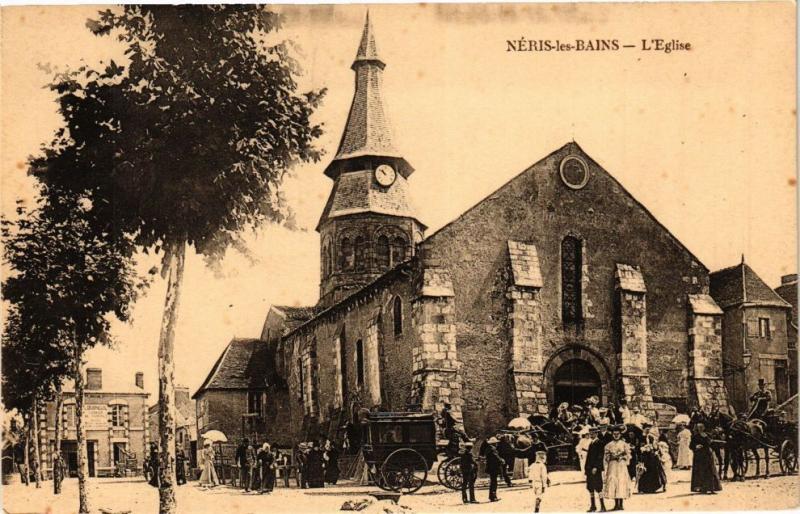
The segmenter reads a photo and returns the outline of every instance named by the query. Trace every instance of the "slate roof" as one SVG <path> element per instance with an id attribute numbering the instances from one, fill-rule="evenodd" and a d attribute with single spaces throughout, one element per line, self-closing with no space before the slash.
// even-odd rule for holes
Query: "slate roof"
<path id="1" fill-rule="evenodd" d="M 193 399 L 206 390 L 238 390 L 265 389 L 267 382 L 274 374 L 275 369 L 273 356 L 266 342 L 258 339 L 233 338 L 212 368 L 206 379 L 198 390 L 192 397 Z"/>
<path id="2" fill-rule="evenodd" d="M 382 72 L 386 64 L 379 58 L 372 25 L 368 13 L 356 57 L 352 67 L 356 74 L 356 87 L 348 117 L 336 155 L 325 171 L 326 175 L 335 177 L 343 166 L 344 161 L 365 156 L 380 156 L 392 158 L 401 174 L 407 177 L 413 170 L 409 163 L 405 160 L 395 146 L 390 123 L 385 110 L 381 89 Z"/>
<path id="3" fill-rule="evenodd" d="M 534 287 L 539 288 L 543 287 L 543 281 L 541 273 L 537 250 L 535 245 L 526 243 L 508 240 L 508 249 L 515 286 Z"/>
<path id="4" fill-rule="evenodd" d="M 343 173 L 336 181 L 327 203 L 320 218 L 320 224 L 328 219 L 353 214 L 367 212 L 407 217 L 417 219 L 409 199 L 408 183 L 404 178 L 398 177 L 390 187 L 385 190 L 376 183 L 370 170 Z"/>
<path id="5" fill-rule="evenodd" d="M 775 289 L 776 293 L 780 296 L 792 306 L 792 323 L 797 326 L 798 314 L 798 286 L 797 275 L 792 276 L 794 277 L 783 281 L 781 285 Z"/>
<path id="6" fill-rule="evenodd" d="M 766 284 L 747 263 L 743 262 L 735 266 L 716 271 L 710 274 L 710 294 L 722 309 L 743 304 L 763 306 L 792 307 Z"/>
<path id="7" fill-rule="evenodd" d="M 272 308 L 280 312 L 284 316 L 286 328 L 292 330 L 314 316 L 315 312 L 314 307 L 308 306 L 287 306 L 273 305 Z"/>

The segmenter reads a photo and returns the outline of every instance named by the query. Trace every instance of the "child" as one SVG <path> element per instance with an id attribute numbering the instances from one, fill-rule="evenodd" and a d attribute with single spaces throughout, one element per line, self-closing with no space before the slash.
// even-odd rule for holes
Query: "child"
<path id="1" fill-rule="evenodd" d="M 549 481 L 546 464 L 546 452 L 542 451 L 537 451 L 535 461 L 529 466 L 528 473 L 528 480 L 532 487 L 534 492 L 535 502 L 535 507 L 534 512 L 539 512 L 542 497 L 546 489 L 549 485 Z"/>

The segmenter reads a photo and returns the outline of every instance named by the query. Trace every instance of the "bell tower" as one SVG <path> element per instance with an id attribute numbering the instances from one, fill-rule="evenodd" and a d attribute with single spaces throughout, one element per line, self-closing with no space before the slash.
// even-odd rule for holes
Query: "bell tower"
<path id="1" fill-rule="evenodd" d="M 321 260 L 320 307 L 327 307 L 369 283 L 414 254 L 416 242 L 421 241 L 426 227 L 418 221 L 409 203 L 408 179 L 414 169 L 395 147 L 389 120 L 384 107 L 381 85 L 385 64 L 378 54 L 372 25 L 368 13 L 355 59 L 351 67 L 355 73 L 355 90 L 347 121 L 335 156 L 323 173 L 333 180 L 333 187 L 317 227 L 321 240 Z"/>

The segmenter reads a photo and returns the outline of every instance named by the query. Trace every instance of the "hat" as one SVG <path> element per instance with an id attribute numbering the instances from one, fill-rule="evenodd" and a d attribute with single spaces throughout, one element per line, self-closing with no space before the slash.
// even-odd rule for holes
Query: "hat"
<path id="1" fill-rule="evenodd" d="M 588 429 L 588 433 L 591 434 L 596 434 L 600 432 L 600 427 L 593 426 Z"/>
<path id="2" fill-rule="evenodd" d="M 763 378 L 759 378 L 758 381 L 758 385 L 761 386 L 761 385 L 765 385 L 765 379 Z"/>
<path id="3" fill-rule="evenodd" d="M 598 412 L 602 413 L 606 413 L 608 412 L 608 408 L 606 407 L 599 407 L 598 410 Z"/>
<path id="4" fill-rule="evenodd" d="M 579 412 L 583 411 L 583 408 L 579 405 L 576 404 L 571 407 L 571 410 L 575 412 Z"/>
<path id="5" fill-rule="evenodd" d="M 448 402 L 444 402 L 444 408 L 450 408 L 453 406 Z"/>
<path id="6" fill-rule="evenodd" d="M 611 425 L 609 428 L 611 432 L 615 432 L 624 433 L 627 431 L 627 427 L 623 424 L 619 424 L 617 425 Z"/>
<path id="7" fill-rule="evenodd" d="M 559 405 L 559 409 L 564 409 L 569 407 L 569 403 L 567 402 L 563 402 Z"/>
<path id="8" fill-rule="evenodd" d="M 487 444 L 496 444 L 498 443 L 498 439 L 496 437 L 492 436 L 487 442 L 489 443 Z"/>
<path id="9" fill-rule="evenodd" d="M 641 409 L 637 406 L 634 406 L 632 409 L 633 412 L 639 412 L 640 410 Z"/>
<path id="10" fill-rule="evenodd" d="M 649 422 L 645 422 L 641 424 L 643 429 L 649 428 L 652 428 L 653 426 L 653 424 Z"/>

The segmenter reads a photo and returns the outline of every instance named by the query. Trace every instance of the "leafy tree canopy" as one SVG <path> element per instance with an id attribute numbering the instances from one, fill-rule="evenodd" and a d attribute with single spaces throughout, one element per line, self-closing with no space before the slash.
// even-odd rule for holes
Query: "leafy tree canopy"
<path id="1" fill-rule="evenodd" d="M 269 221 L 291 224 L 291 214 L 278 187 L 295 162 L 319 160 L 321 153 L 312 145 L 322 129 L 309 120 L 325 91 L 298 93 L 295 78 L 301 69 L 291 55 L 291 43 L 275 39 L 282 22 L 281 16 L 257 5 L 177 6 L 149 5 L 127 5 L 116 11 L 106 10 L 86 25 L 97 35 L 114 35 L 126 45 L 127 67 L 112 62 L 101 72 L 85 67 L 58 76 L 51 87 L 59 94 L 60 110 L 67 123 L 51 145 L 48 154 L 56 153 L 80 165 L 53 167 L 45 158 L 34 163 L 43 181 L 89 191 L 98 201 L 97 209 L 114 221 L 114 228 L 135 235 L 136 244 L 155 249 L 186 241 L 205 256 L 218 257 L 231 245 L 239 246 L 239 231 Z"/>

